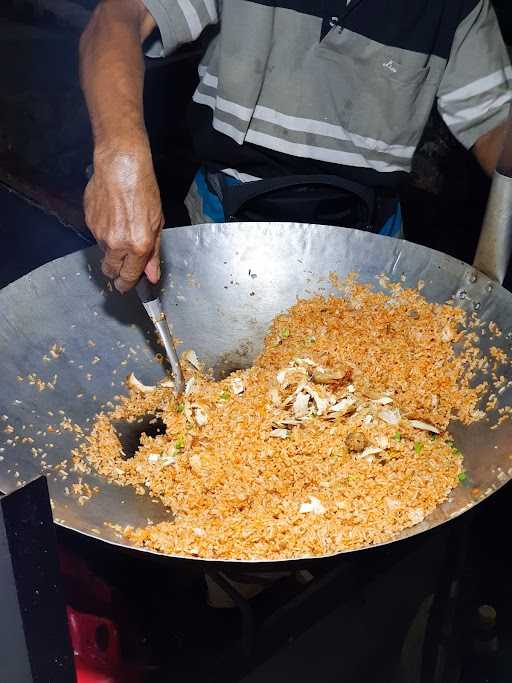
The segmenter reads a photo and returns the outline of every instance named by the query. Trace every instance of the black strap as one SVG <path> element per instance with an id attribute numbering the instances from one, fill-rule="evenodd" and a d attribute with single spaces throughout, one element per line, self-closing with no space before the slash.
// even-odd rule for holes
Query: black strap
<path id="1" fill-rule="evenodd" d="M 334 187 L 345 192 L 350 192 L 359 198 L 364 204 L 367 210 L 367 224 L 371 225 L 373 219 L 375 206 L 375 191 L 371 188 L 336 176 L 324 175 L 298 175 L 277 178 L 265 179 L 237 185 L 224 185 L 223 192 L 223 201 L 224 211 L 228 221 L 235 220 L 241 209 L 250 201 L 282 189 L 315 185 Z"/>

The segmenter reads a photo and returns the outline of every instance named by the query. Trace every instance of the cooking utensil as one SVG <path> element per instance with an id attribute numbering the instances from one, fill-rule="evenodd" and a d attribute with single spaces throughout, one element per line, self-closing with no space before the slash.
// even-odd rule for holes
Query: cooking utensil
<path id="1" fill-rule="evenodd" d="M 146 276 L 142 275 L 135 288 L 137 294 L 156 329 L 164 346 L 168 360 L 172 370 L 176 394 L 182 394 L 184 389 L 184 380 L 180 364 L 169 328 L 159 297 L 157 288 L 148 280 Z M 165 433 L 166 426 L 162 419 L 158 416 L 150 413 L 146 413 L 131 420 L 114 420 L 112 425 L 120 441 L 123 453 L 126 458 L 132 457 L 139 447 L 142 433 L 152 437 Z"/>
<path id="2" fill-rule="evenodd" d="M 167 358 L 170 364 L 175 385 L 175 392 L 179 395 L 184 392 L 185 383 L 178 356 L 174 344 L 166 316 L 161 303 L 156 286 L 151 283 L 143 273 L 135 288 L 138 296 L 155 328 L 158 333 L 165 350 Z"/>
<path id="3" fill-rule="evenodd" d="M 123 297 L 103 290 L 99 250 L 93 248 L 49 263 L 0 292 L 0 348 L 1 352 L 0 431 L 0 488 L 7 491 L 43 472 L 47 472 L 57 522 L 78 532 L 129 548 L 134 547 L 109 524 L 141 526 L 171 518 L 163 505 L 126 487 L 115 486 L 93 472 L 71 473 L 71 466 L 59 466 L 81 439 L 68 425 L 89 426 L 96 412 L 107 408 L 115 393 L 123 393 L 123 378 L 132 370 L 145 384 L 157 383 L 163 373 L 150 345 L 151 330 L 145 316 L 136 321 L 137 309 L 130 294 Z M 334 292 L 328 274 L 335 272 L 341 277 L 357 270 L 361 281 L 380 287 L 378 276 L 383 273 L 411 288 L 423 280 L 423 293 L 429 301 L 442 302 L 452 298 L 470 314 L 476 311 L 486 325 L 493 319 L 504 333 L 490 343 L 489 333 L 481 335 L 480 345 L 486 353 L 492 344 L 509 353 L 512 336 L 512 295 L 473 267 L 435 251 L 410 243 L 363 232 L 333 227 L 279 223 L 230 223 L 176 228 L 162 233 L 162 252 L 170 273 L 162 280 L 162 306 L 170 313 L 185 347 L 195 350 L 199 359 L 219 377 L 236 368 L 249 366 L 261 347 L 264 335 L 271 320 L 301 297 Z M 512 423 L 506 421 L 493 430 L 490 422 L 482 421 L 466 427 L 454 422 L 450 429 L 465 458 L 467 481 L 451 494 L 450 500 L 419 524 L 404 531 L 396 539 L 409 537 L 438 525 L 466 511 L 504 485 L 512 475 Z M 80 476 L 83 486 L 98 487 L 89 503 L 65 492 Z M 505 382 L 504 391 L 497 396 L 497 408 L 508 406 L 512 400 L 512 385 Z M 253 569 L 281 566 L 283 561 L 250 563 Z M 55 359 L 49 351 L 56 343 L 62 350 Z M 63 428 L 61 410 L 70 420 Z M 510 367 L 500 370 L 510 381 Z M 38 378 L 45 384 L 43 391 L 38 390 Z M 140 554 L 152 551 L 133 549 Z"/>
<path id="4" fill-rule="evenodd" d="M 175 383 L 175 390 L 178 395 L 183 393 L 185 384 L 180 364 L 166 317 L 163 310 L 159 296 L 157 287 L 150 282 L 144 272 L 135 287 L 137 293 L 141 302 L 159 334 L 165 350 L 167 358 L 171 367 Z M 127 448 L 130 449 L 132 443 L 135 439 L 137 435 L 136 430 L 130 435 L 128 426 L 124 426 L 119 423 L 119 430 L 125 440 Z M 86 167 L 86 175 L 88 179 L 92 178 L 94 171 L 92 164 Z M 149 429 L 153 416 L 149 416 L 149 420 L 142 419 L 147 423 Z"/>

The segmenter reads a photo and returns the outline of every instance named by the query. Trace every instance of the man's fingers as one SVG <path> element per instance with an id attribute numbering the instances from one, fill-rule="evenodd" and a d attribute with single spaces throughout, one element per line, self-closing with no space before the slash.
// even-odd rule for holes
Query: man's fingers
<path id="1" fill-rule="evenodd" d="M 160 276 L 160 251 L 161 231 L 158 235 L 152 255 L 145 268 L 145 272 L 148 278 L 151 282 L 155 284 L 159 282 Z"/>
<path id="2" fill-rule="evenodd" d="M 132 254 L 128 254 L 126 255 L 119 273 L 114 282 L 115 287 L 119 292 L 124 293 L 126 292 L 137 283 L 147 263 L 148 259 L 147 255 L 143 256 Z"/>
<path id="3" fill-rule="evenodd" d="M 115 288 L 123 294 L 137 283 L 142 273 L 147 269 L 149 279 L 154 283 L 158 282 L 160 275 L 160 234 L 156 237 L 156 241 L 153 246 L 148 241 L 144 244 L 139 244 L 136 249 L 130 251 L 126 248 L 122 250 L 108 249 L 102 262 L 102 269 L 104 274 L 114 281 Z"/>
<path id="4" fill-rule="evenodd" d="M 106 249 L 104 257 L 102 261 L 102 271 L 104 275 L 111 279 L 114 279 L 118 277 L 122 268 L 126 253 L 125 251 Z"/>

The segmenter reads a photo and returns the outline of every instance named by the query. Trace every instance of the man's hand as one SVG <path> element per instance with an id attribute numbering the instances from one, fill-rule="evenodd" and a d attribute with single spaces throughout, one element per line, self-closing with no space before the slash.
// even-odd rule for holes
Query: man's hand
<path id="1" fill-rule="evenodd" d="M 507 130 L 507 124 L 505 123 L 481 136 L 474 146 L 473 151 L 483 170 L 490 176 L 494 173 L 504 146 Z"/>
<path id="2" fill-rule="evenodd" d="M 94 160 L 94 173 L 85 191 L 84 202 L 86 222 L 105 254 L 102 264 L 103 273 L 114 281 L 115 286 L 122 294 L 135 285 L 144 271 L 150 280 L 155 283 L 160 279 L 159 247 L 161 230 L 164 224 L 159 191 L 154 172 L 148 142 L 144 139 L 139 142 L 130 141 L 127 152 L 114 149 L 96 149 Z"/>
<path id="3" fill-rule="evenodd" d="M 114 281 L 117 289 L 123 293 L 135 284 L 144 270 L 151 281 L 157 282 L 159 278 L 159 249 L 160 233 L 164 220 L 144 122 L 142 101 L 144 68 L 141 44 L 156 27 L 155 21 L 140 0 L 102 0 L 97 5 L 90 22 L 80 39 L 80 70 L 81 80 L 90 116 L 94 139 L 94 174 L 86 189 L 84 200 L 86 222 L 105 252 L 102 271 Z"/>

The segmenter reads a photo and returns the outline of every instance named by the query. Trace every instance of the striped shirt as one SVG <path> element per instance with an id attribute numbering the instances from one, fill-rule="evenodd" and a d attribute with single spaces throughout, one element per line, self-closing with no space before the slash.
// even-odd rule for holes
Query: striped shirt
<path id="1" fill-rule="evenodd" d="M 210 43 L 199 68 L 199 80 L 191 111 L 193 136 L 197 155 L 206 163 L 243 181 L 294 173 L 332 173 L 372 185 L 395 188 L 411 167 L 411 160 L 434 104 L 456 138 L 467 148 L 506 119 L 512 98 L 512 68 L 490 0 L 277 0 L 143 0 L 160 29 L 147 54 L 162 56 L 197 38 L 207 25 L 219 23 L 219 30 Z"/>

